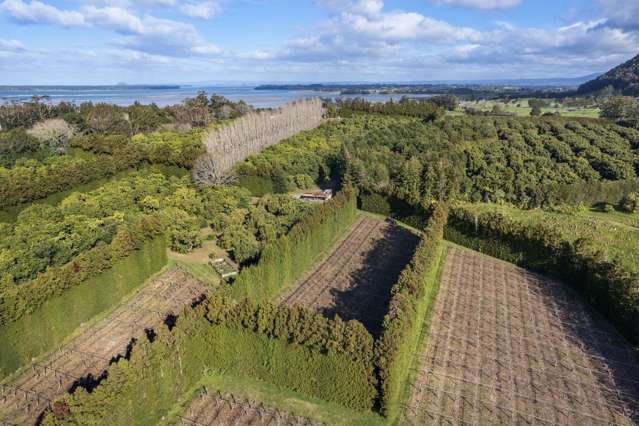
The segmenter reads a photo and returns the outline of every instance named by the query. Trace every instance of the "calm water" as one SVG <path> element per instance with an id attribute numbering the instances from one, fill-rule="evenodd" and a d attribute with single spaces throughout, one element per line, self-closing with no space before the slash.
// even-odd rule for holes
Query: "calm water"
<path id="1" fill-rule="evenodd" d="M 316 97 L 347 98 L 360 97 L 377 102 L 387 101 L 392 98 L 398 100 L 402 95 L 341 95 L 337 92 L 293 91 L 285 90 L 254 90 L 254 86 L 234 87 L 198 87 L 192 86 L 176 88 L 156 88 L 113 86 L 89 86 L 81 87 L 47 86 L 0 86 L 0 104 L 15 101 L 27 101 L 33 96 L 49 96 L 52 102 L 68 101 L 78 103 L 87 101 L 111 103 L 124 106 L 129 105 L 137 101 L 144 104 L 155 103 L 160 106 L 164 106 L 178 103 L 187 98 L 195 96 L 199 91 L 203 90 L 210 94 L 219 94 L 233 101 L 243 100 L 257 108 L 277 107 L 293 100 Z"/>

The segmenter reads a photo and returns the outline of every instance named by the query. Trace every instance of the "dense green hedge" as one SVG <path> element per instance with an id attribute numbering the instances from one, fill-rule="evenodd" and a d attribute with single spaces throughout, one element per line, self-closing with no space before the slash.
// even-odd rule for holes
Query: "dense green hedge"
<path id="1" fill-rule="evenodd" d="M 257 301 L 269 300 L 273 296 L 292 283 L 313 264 L 319 254 L 328 249 L 335 239 L 339 235 L 355 220 L 357 212 L 356 207 L 356 193 L 349 188 L 337 194 L 332 200 L 316 207 L 311 214 L 305 217 L 292 227 L 289 233 L 264 247 L 257 264 L 245 268 L 241 271 L 231 289 L 231 294 L 238 299 L 247 297 Z"/>
<path id="2" fill-rule="evenodd" d="M 547 199 L 541 204 L 552 206 L 564 203 L 569 204 L 583 204 L 587 206 L 592 206 L 601 203 L 616 205 L 620 204 L 626 196 L 637 191 L 639 187 L 639 178 L 614 181 L 599 181 L 568 185 L 549 185 L 543 188 L 543 193 L 547 194 Z"/>
<path id="3" fill-rule="evenodd" d="M 16 320 L 26 313 L 32 312 L 52 297 L 59 295 L 67 289 L 84 282 L 89 278 L 97 275 L 103 271 L 112 267 L 114 262 L 127 256 L 134 250 L 139 249 L 143 243 L 163 233 L 166 225 L 165 221 L 156 216 L 142 215 L 133 223 L 119 229 L 110 244 L 100 244 L 88 251 L 76 257 L 70 262 L 59 267 L 51 267 L 32 280 L 19 285 L 9 285 L 5 288 L 0 288 L 0 326 Z"/>
<path id="4" fill-rule="evenodd" d="M 171 331 L 164 327 L 158 330 L 153 342 L 142 341 L 135 344 L 129 360 L 123 359 L 109 368 L 107 379 L 90 393 L 81 388 L 56 404 L 58 416 L 50 412 L 44 420 L 45 425 L 60 424 L 127 424 L 146 425 L 156 424 L 182 395 L 198 382 L 208 369 L 219 369 L 234 375 L 244 375 L 279 385 L 356 409 L 371 409 L 376 395 L 376 382 L 373 371 L 373 338 L 359 322 L 330 321 L 303 308 L 268 304 L 256 305 L 247 300 L 239 303 L 227 298 L 213 296 L 198 307 L 185 310 Z"/>
<path id="5" fill-rule="evenodd" d="M 90 158 L 77 158 L 69 156 L 53 157 L 43 164 L 35 161 L 8 169 L 0 168 L 0 204 L 3 208 L 40 199 L 52 194 L 95 180 L 112 176 L 119 172 L 133 167 L 139 163 L 140 159 L 136 156 L 120 155 L 97 155 Z"/>
<path id="6" fill-rule="evenodd" d="M 75 154 L 49 157 L 45 162 L 29 161 L 9 169 L 0 167 L 0 206 L 3 208 L 40 199 L 54 193 L 96 180 L 110 177 L 121 171 L 140 165 L 144 162 L 190 168 L 193 162 L 204 150 L 201 140 L 201 132 L 194 131 L 185 133 L 166 132 L 135 136 L 132 140 L 125 136 L 107 136 L 73 139 L 70 145 Z"/>
<path id="7" fill-rule="evenodd" d="M 591 241 L 584 239 L 579 239 L 574 242 L 566 240 L 559 232 L 548 225 L 527 225 L 500 213 L 489 212 L 477 214 L 463 207 L 455 207 L 451 212 L 449 223 L 445 234 L 447 239 L 519 265 L 549 275 L 573 285 L 584 297 L 590 303 L 615 325 L 633 343 L 639 343 L 639 277 L 626 269 L 616 260 L 608 261 L 595 248 Z"/>
<path id="8" fill-rule="evenodd" d="M 358 200 L 358 205 L 361 210 L 367 211 L 385 216 L 388 216 L 399 220 L 406 224 L 418 229 L 424 229 L 427 223 L 428 212 L 420 205 L 411 205 L 403 200 L 391 195 L 390 196 L 377 193 L 360 193 Z"/>
<path id="9" fill-rule="evenodd" d="M 33 312 L 24 315 L 18 320 L 0 327 L 0 366 L 0 380 L 17 369 L 32 362 L 32 359 L 57 347 L 82 324 L 119 303 L 129 294 L 144 283 L 151 276 L 165 266 L 167 261 L 166 244 L 164 235 L 144 243 L 140 250 L 136 250 L 117 262 L 110 268 L 63 292 L 59 295 L 49 299 Z"/>
<path id="10" fill-rule="evenodd" d="M 433 274 L 433 269 L 437 267 L 445 225 L 447 220 L 447 211 L 444 207 L 436 206 L 423 233 L 419 244 L 409 264 L 402 272 L 397 282 L 392 289 L 392 297 L 387 315 L 385 316 L 381 335 L 376 344 L 377 364 L 379 369 L 381 410 L 384 415 L 394 421 L 400 410 L 400 400 L 410 369 L 426 313 L 432 308 L 438 284 L 437 279 Z"/>

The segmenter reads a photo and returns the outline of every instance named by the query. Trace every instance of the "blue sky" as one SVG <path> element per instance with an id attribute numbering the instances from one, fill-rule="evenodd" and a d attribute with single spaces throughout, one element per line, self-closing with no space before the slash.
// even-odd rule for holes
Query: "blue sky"
<path id="1" fill-rule="evenodd" d="M 148 83 L 296 81 L 414 81 L 466 79 L 569 77 L 603 71 L 639 53 L 639 0 L 235 0 L 0 0 L 0 84 L 81 84 Z"/>

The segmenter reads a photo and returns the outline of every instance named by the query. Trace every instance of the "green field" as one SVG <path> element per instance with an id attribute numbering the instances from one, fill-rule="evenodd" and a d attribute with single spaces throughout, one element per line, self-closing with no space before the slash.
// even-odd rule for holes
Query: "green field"
<path id="1" fill-rule="evenodd" d="M 630 271 L 639 272 L 639 253 L 637 249 L 639 245 L 639 229 L 637 225 L 639 221 L 639 214 L 627 214 L 620 212 L 605 213 L 588 210 L 572 214 L 548 212 L 540 209 L 522 210 L 505 205 L 487 204 L 467 204 L 466 206 L 479 213 L 489 211 L 504 213 L 515 219 L 529 224 L 549 226 L 559 231 L 567 240 L 574 241 L 580 238 L 589 238 L 593 240 L 596 248 L 602 252 L 608 259 L 617 259 Z"/>
<path id="2" fill-rule="evenodd" d="M 528 99 L 520 99 L 508 103 L 498 100 L 464 101 L 456 113 L 463 113 L 464 106 L 483 111 L 491 111 L 495 105 L 501 108 L 504 112 L 516 114 L 518 116 L 529 116 L 532 109 L 528 104 Z M 542 113 L 558 113 L 565 117 L 577 117 L 598 118 L 600 111 L 598 108 L 589 108 L 565 107 L 559 104 L 554 104 L 550 107 L 541 109 Z"/>
<path id="3" fill-rule="evenodd" d="M 120 304 L 124 299 L 155 273 L 161 270 L 167 261 L 165 240 L 163 236 L 146 243 L 141 250 L 134 251 L 132 255 L 120 261 L 102 274 L 66 291 L 61 295 L 48 301 L 39 309 L 0 329 L 0 379 L 10 374 L 31 362 L 32 359 L 59 346 L 84 323 Z"/>

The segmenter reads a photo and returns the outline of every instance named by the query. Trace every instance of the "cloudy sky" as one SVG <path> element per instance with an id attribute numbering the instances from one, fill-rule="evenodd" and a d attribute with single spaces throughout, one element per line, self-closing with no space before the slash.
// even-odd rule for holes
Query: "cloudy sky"
<path id="1" fill-rule="evenodd" d="M 177 83 L 207 81 L 416 81 L 462 79 L 569 77 L 603 71 L 639 53 L 639 0 L 227 0 L 0 0 L 0 85 L 19 84 L 111 84 L 123 81 L 130 83 Z"/>

